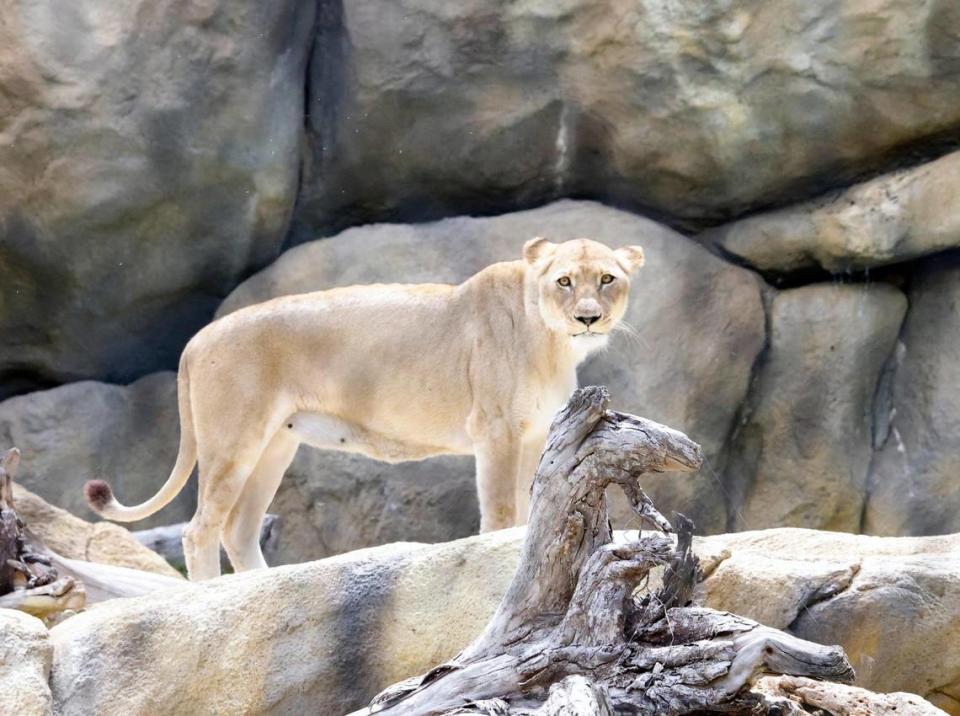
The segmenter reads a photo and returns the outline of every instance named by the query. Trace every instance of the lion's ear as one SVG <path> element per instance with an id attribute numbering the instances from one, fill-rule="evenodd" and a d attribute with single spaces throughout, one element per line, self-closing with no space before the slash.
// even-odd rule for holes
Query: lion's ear
<path id="1" fill-rule="evenodd" d="M 557 245 L 542 237 L 537 237 L 526 242 L 523 248 L 523 257 L 526 262 L 532 265 L 551 254 L 555 249 Z"/>
<path id="2" fill-rule="evenodd" d="M 615 255 L 622 266 L 629 274 L 643 266 L 645 261 L 643 249 L 639 246 L 627 246 L 615 250 Z"/>

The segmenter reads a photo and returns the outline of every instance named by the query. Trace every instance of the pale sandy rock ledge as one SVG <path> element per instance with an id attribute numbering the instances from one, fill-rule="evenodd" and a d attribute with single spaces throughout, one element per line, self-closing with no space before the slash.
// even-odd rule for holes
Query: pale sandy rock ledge
<path id="1" fill-rule="evenodd" d="M 144 571 L 175 578 L 181 578 L 180 573 L 156 553 L 139 543 L 128 530 L 116 524 L 108 522 L 89 523 L 49 503 L 14 482 L 13 491 L 15 509 L 32 533 L 48 548 L 62 557 Z"/>
<path id="2" fill-rule="evenodd" d="M 226 577 L 207 584 L 188 585 L 165 594 L 108 603 L 53 628 L 49 634 L 54 650 L 50 687 L 59 714 L 232 713 L 344 713 L 363 704 L 379 689 L 449 658 L 476 636 L 492 614 L 516 566 L 524 530 L 514 529 L 435 546 L 396 543 L 312 563 Z M 790 528 L 703 538 L 696 544 L 708 575 L 699 590 L 707 606 L 732 610 L 808 639 L 843 645 L 858 673 L 858 685 L 877 691 L 908 691 L 923 695 L 951 714 L 960 712 L 960 536 L 917 538 L 875 538 Z"/>
<path id="3" fill-rule="evenodd" d="M 960 152 L 954 152 L 929 163 L 887 174 L 815 200 L 741 220 L 707 233 L 704 238 L 717 244 L 730 254 L 763 271 L 788 272 L 817 266 L 832 272 L 867 269 L 905 261 L 960 246 L 960 207 L 956 199 L 960 189 Z"/>

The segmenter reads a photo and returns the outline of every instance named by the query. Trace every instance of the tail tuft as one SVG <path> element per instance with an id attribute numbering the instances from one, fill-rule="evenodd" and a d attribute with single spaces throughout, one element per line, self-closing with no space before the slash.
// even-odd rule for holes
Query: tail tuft
<path id="1" fill-rule="evenodd" d="M 97 512 L 101 512 L 113 499 L 112 491 L 108 483 L 102 480 L 92 480 L 86 482 L 84 486 L 84 493 L 86 500 L 92 509 Z"/>

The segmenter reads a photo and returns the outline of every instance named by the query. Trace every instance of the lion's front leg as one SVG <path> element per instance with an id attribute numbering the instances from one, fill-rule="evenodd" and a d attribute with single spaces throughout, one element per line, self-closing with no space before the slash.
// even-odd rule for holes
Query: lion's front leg
<path id="1" fill-rule="evenodd" d="M 486 532 L 513 526 L 516 520 L 516 499 L 517 483 L 521 459 L 521 444 L 514 432 L 500 424 L 487 429 L 475 441 L 477 482 L 481 521 L 480 532 Z"/>
<path id="2" fill-rule="evenodd" d="M 543 451 L 546 438 L 546 434 L 537 433 L 531 436 L 525 436 L 521 448 L 521 459 L 516 486 L 516 520 L 515 524 L 519 526 L 527 524 L 529 517 L 531 487 Z"/>

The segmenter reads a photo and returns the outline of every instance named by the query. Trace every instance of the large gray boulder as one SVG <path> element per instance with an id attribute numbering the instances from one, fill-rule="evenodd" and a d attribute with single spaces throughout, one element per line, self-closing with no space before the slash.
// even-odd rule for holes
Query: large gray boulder
<path id="1" fill-rule="evenodd" d="M 24 455 L 16 481 L 50 503 L 86 519 L 100 519 L 86 505 L 82 489 L 85 481 L 95 478 L 109 481 L 122 503 L 133 504 L 151 497 L 167 479 L 178 453 L 179 437 L 175 373 L 165 372 L 148 376 L 126 386 L 84 381 L 8 399 L 0 404 L 0 446 L 17 446 Z M 196 498 L 196 480 L 191 480 L 180 495 L 162 511 L 138 523 L 137 528 L 180 522 L 192 517 Z"/>
<path id="2" fill-rule="evenodd" d="M 889 420 L 877 438 L 880 447 L 874 459 L 864 530 L 876 534 L 937 534 L 960 531 L 960 366 L 960 256 L 955 252 L 926 260 L 912 275 L 909 292 L 910 308 L 901 334 L 902 347 L 893 381 L 892 401 L 887 408 Z"/>
<path id="3" fill-rule="evenodd" d="M 744 421 L 734 438 L 733 457 L 728 467 L 728 478 L 737 507 L 733 524 L 736 529 L 794 526 L 859 532 L 872 453 L 874 402 L 881 373 L 894 348 L 906 308 L 904 293 L 887 284 L 859 285 L 818 284 L 777 293 L 770 308 L 770 344 L 753 386 Z"/>
<path id="4" fill-rule="evenodd" d="M 309 79 L 308 147 L 298 219 L 313 230 L 386 219 L 498 211 L 570 194 L 615 200 L 689 222 L 715 221 L 748 208 L 804 198 L 889 162 L 892 155 L 921 150 L 960 125 L 960 16 L 951 0 L 920 4 L 907 0 L 737 0 L 725 3 L 593 0 L 517 3 L 499 0 L 453 3 L 442 0 L 355 0 L 323 7 Z"/>
<path id="5" fill-rule="evenodd" d="M 591 202 L 563 200 L 538 209 L 485 218 L 456 218 L 423 225 L 373 225 L 346 230 L 334 238 L 315 241 L 287 251 L 279 260 L 238 287 L 219 308 L 218 315 L 276 296 L 360 283 L 391 282 L 459 282 L 495 261 L 519 259 L 524 241 L 541 234 L 557 241 L 586 236 L 613 246 L 641 244 L 648 261 L 634 279 L 626 321 L 636 332 L 614 335 L 609 350 L 590 361 L 582 370 L 580 383 L 609 385 L 616 407 L 683 430 L 704 447 L 708 465 L 701 473 L 688 476 L 657 476 L 648 484 L 654 500 L 665 510 L 683 509 L 705 531 L 720 531 L 727 525 L 726 498 L 718 473 L 723 461 L 725 442 L 747 392 L 752 366 L 764 342 L 764 315 L 759 281 L 753 274 L 716 258 L 697 244 L 653 221 Z M 322 485 L 324 469 L 318 465 L 307 479 Z M 397 473 L 389 467 L 376 468 L 391 479 Z M 472 468 L 467 462 L 458 463 L 463 475 Z M 440 469 L 425 465 L 421 468 L 439 475 Z"/>
<path id="6" fill-rule="evenodd" d="M 10 0 L 0 6 L 0 93 L 3 118 L 0 146 L 0 331 L 5 349 L 0 358 L 0 393 L 5 394 L 39 385 L 90 377 L 122 382 L 158 369 L 174 367 L 181 345 L 209 318 L 221 297 L 247 272 L 272 260 L 283 242 L 296 194 L 303 121 L 303 82 L 314 4 L 292 0 L 183 3 L 168 0 L 104 3 L 97 1 Z"/>
<path id="7" fill-rule="evenodd" d="M 57 714 L 131 715 L 161 713 L 345 713 L 364 704 L 377 690 L 448 660 L 479 634 L 496 609 L 518 562 L 524 531 L 516 528 L 431 547 L 407 544 L 387 545 L 307 564 L 233 575 L 151 596 L 105 603 L 50 630 L 54 652 L 50 683 Z M 858 685 L 879 691 L 908 690 L 930 698 L 950 713 L 960 715 L 960 641 L 956 619 L 960 604 L 960 538 L 879 538 L 790 529 L 701 538 L 694 544 L 708 575 L 698 589 L 697 601 L 719 609 L 730 609 L 807 639 L 844 646 L 857 671 Z"/>
<path id="8" fill-rule="evenodd" d="M 813 201 L 745 219 L 708 233 L 706 237 L 716 242 L 727 252 L 762 270 L 786 272 L 818 266 L 833 272 L 867 268 L 905 261 L 960 245 L 960 205 L 956 200 L 960 187 L 960 152 L 955 152 L 927 164 L 885 175 Z"/>

